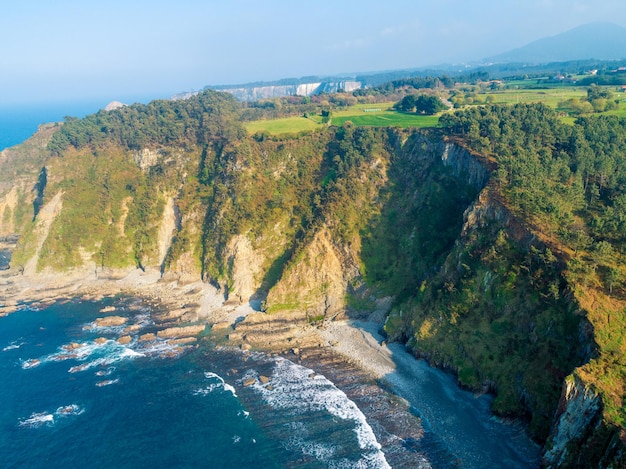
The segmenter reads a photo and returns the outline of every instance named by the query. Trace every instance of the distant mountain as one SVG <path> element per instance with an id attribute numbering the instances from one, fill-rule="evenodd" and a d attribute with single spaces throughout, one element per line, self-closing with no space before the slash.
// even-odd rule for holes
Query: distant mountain
<path id="1" fill-rule="evenodd" d="M 626 58 L 626 28 L 611 23 L 597 22 L 583 25 L 557 35 L 537 40 L 525 46 L 485 59 L 487 62 L 504 63 L 514 62 L 535 63 L 542 63 L 588 59 L 613 60 Z"/>

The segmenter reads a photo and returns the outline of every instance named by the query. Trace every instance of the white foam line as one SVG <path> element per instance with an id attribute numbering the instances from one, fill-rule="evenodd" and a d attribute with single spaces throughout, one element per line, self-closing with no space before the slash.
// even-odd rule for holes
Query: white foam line
<path id="1" fill-rule="evenodd" d="M 234 397 L 237 397 L 236 391 L 234 387 L 225 382 L 225 380 L 220 376 L 214 373 L 210 372 L 205 372 L 204 374 L 206 378 L 214 378 L 218 380 L 221 384 L 224 389 L 224 390 L 228 391 L 232 393 Z"/>
<path id="2" fill-rule="evenodd" d="M 39 428 L 45 425 L 51 427 L 56 423 L 55 419 L 63 418 L 80 415 L 84 413 L 85 409 L 76 404 L 70 404 L 70 405 L 58 407 L 54 413 L 45 412 L 33 413 L 26 419 L 20 420 L 18 425 L 21 427 L 34 428 Z"/>
<path id="3" fill-rule="evenodd" d="M 23 427 L 34 428 L 38 428 L 44 425 L 50 426 L 54 425 L 54 415 L 44 412 L 40 413 L 32 413 L 30 417 L 19 422 L 19 426 Z"/>
<path id="4" fill-rule="evenodd" d="M 366 460 L 369 467 L 386 468 L 390 467 L 373 432 L 364 415 L 350 399 L 328 379 L 321 375 L 316 375 L 313 370 L 303 367 L 285 359 L 278 359 L 274 367 L 271 383 L 271 390 L 264 386 L 257 380 L 251 387 L 262 394 L 267 403 L 276 408 L 281 408 L 296 412 L 300 414 L 315 411 L 325 411 L 343 420 L 351 420 L 355 422 L 355 431 L 360 448 L 366 452 L 363 456 Z M 244 375 L 243 379 L 256 378 L 256 372 L 252 371 Z M 314 453 L 327 454 L 328 449 L 311 449 Z"/>
<path id="5" fill-rule="evenodd" d="M 2 350 L 2 352 L 11 351 L 9 350 L 19 349 L 23 344 L 24 346 L 25 342 L 19 342 L 19 344 L 17 340 L 9 343 L 9 345 L 5 346 Z"/>

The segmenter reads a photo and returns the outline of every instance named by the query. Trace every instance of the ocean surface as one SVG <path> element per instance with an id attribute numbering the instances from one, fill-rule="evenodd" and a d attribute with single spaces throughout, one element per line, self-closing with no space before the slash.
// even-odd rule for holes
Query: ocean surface
<path id="1" fill-rule="evenodd" d="M 98 302 L 75 300 L 55 303 L 40 310 L 28 306 L 0 320 L 0 468 L 108 467 L 127 468 L 149 467 L 380 468 L 390 467 L 370 424 L 355 403 L 327 377 L 286 358 L 219 347 L 204 338 L 197 344 L 169 344 L 164 340 L 144 335 L 157 331 L 150 317 L 150 307 L 135 298 L 117 297 Z M 523 448 L 519 431 L 496 430 L 507 427 L 489 415 L 486 403 L 457 388 L 451 379 L 437 380 L 416 384 L 415 390 L 423 394 L 432 386 L 432 396 L 424 396 L 424 407 L 414 409 L 423 419 L 435 414 L 437 421 L 423 421 L 426 433 L 422 441 L 407 442 L 423 455 L 424 467 L 483 467 L 472 463 L 475 453 L 506 447 Z M 490 460 L 490 467 L 536 467 L 536 447 L 529 455 L 517 454 L 512 464 L 509 454 L 498 463 L 499 454 Z M 99 326 L 95 318 L 114 314 L 129 318 L 122 326 Z M 442 394 L 459 405 L 460 411 L 428 408 Z M 466 432 L 488 427 L 492 429 L 488 438 Z M 128 343 L 119 343 L 122 336 L 130 336 Z M 457 444 L 464 439 L 471 445 Z"/>
<path id="2" fill-rule="evenodd" d="M 31 104 L 19 106 L 15 105 L 11 106 L 0 106 L 0 151 L 8 147 L 21 143 L 35 133 L 39 125 L 52 122 L 62 122 L 65 116 L 83 117 L 88 114 L 96 112 L 103 105 L 100 103 L 88 102 L 80 103 L 60 105 L 37 105 Z"/>

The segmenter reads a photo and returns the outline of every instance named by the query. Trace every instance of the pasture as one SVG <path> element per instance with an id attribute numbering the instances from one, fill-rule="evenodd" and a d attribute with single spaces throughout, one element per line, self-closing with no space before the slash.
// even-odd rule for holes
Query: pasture
<path id="1" fill-rule="evenodd" d="M 587 87 L 562 84 L 552 84 L 541 87 L 534 86 L 528 81 L 520 81 L 516 84 L 508 83 L 507 89 L 482 91 L 474 95 L 474 105 L 482 105 L 489 101 L 495 104 L 536 103 L 541 102 L 558 110 L 559 103 L 572 99 L 579 100 L 587 95 Z M 349 121 L 356 126 L 385 126 L 406 128 L 413 127 L 420 128 L 437 126 L 439 121 L 439 115 L 431 116 L 418 115 L 393 111 L 393 102 L 371 104 L 359 104 L 346 108 L 333 109 L 331 124 L 339 127 Z M 266 132 L 272 135 L 293 134 L 310 131 L 321 128 L 325 125 L 320 115 L 309 115 L 308 117 L 298 116 L 268 120 L 259 120 L 246 123 L 246 127 L 249 133 Z M 615 99 L 620 99 L 620 105 L 618 109 L 606 113 L 626 117 L 626 94 L 617 91 L 617 87 L 610 87 L 614 93 Z M 573 124 L 575 117 L 563 116 L 562 121 Z"/>

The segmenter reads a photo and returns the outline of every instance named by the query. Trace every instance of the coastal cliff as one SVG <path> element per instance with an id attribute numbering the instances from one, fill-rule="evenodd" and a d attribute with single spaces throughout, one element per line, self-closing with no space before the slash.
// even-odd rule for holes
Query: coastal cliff
<path id="1" fill-rule="evenodd" d="M 517 176 L 494 151 L 498 146 L 475 137 L 486 148 L 481 153 L 466 143 L 474 136 L 469 130 L 461 137 L 442 130 L 410 130 L 354 127 L 350 124 L 292 138 L 252 139 L 240 127 L 235 99 L 220 93 L 206 92 L 182 101 L 152 103 L 144 108 L 133 105 L 40 131 L 29 143 L 2 153 L 0 174 L 15 174 L 0 181 L 0 236 L 20 235 L 11 264 L 11 275 L 78 272 L 99 277 L 134 270 L 157 273 L 162 282 L 199 283 L 218 292 L 230 306 L 251 305 L 258 311 L 237 324 L 230 338 L 262 347 L 272 329 L 267 321 L 281 323 L 281 341 L 292 346 L 296 331 L 340 317 L 384 316 L 387 340 L 405 343 L 414 355 L 455 373 L 463 387 L 496 394 L 493 409 L 498 414 L 527 420 L 532 437 L 546 444 L 545 463 L 557 467 L 580 461 L 581 449 L 603 444 L 586 462 L 604 467 L 623 460 L 623 431 L 619 426 L 619 388 L 611 402 L 613 415 L 606 412 L 608 391 L 602 388 L 604 339 L 597 314 L 600 294 L 588 301 L 591 283 L 573 275 L 570 261 L 574 254 L 543 221 L 528 215 L 516 192 L 512 197 L 506 185 Z M 561 184 L 579 184 L 561 165 L 555 172 Z M 607 305 L 619 309 L 618 300 L 605 293 Z M 621 324 L 614 313 L 611 325 Z"/>
<path id="2" fill-rule="evenodd" d="M 362 87 L 361 82 L 350 80 L 340 80 L 338 81 L 324 81 L 305 83 L 283 84 L 271 84 L 255 86 L 237 86 L 218 88 L 215 90 L 230 93 L 240 101 L 254 101 L 289 96 L 309 96 L 322 93 L 335 93 L 339 91 L 351 92 Z"/>

